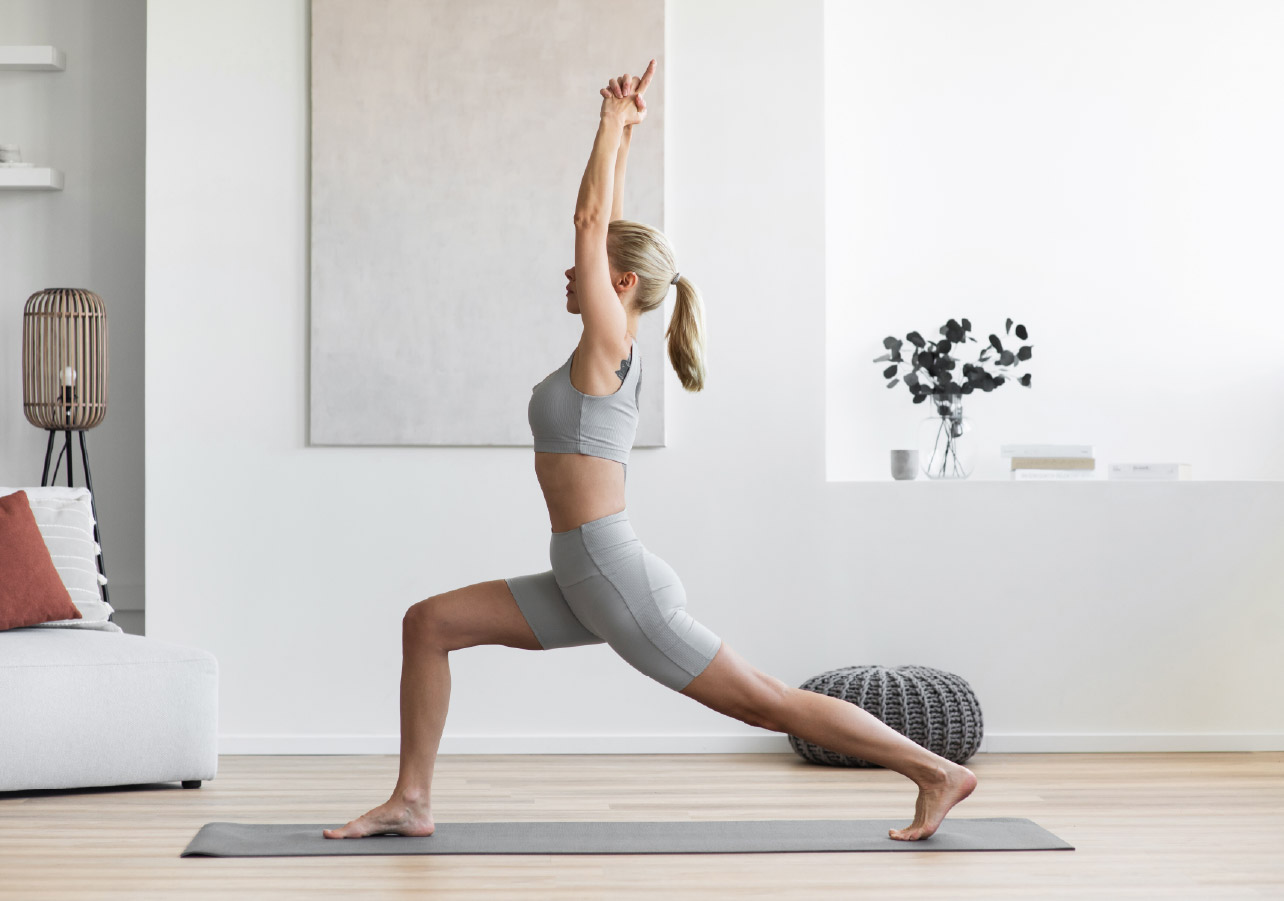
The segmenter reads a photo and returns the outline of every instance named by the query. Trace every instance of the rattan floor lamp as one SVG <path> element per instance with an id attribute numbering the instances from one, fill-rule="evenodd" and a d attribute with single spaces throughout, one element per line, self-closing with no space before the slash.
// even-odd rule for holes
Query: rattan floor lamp
<path id="1" fill-rule="evenodd" d="M 85 431 L 101 423 L 106 415 L 108 394 L 108 333 L 106 311 L 102 298 L 89 290 L 53 288 L 34 293 L 25 304 L 23 322 L 23 390 L 24 414 L 30 423 L 49 432 L 41 486 L 50 484 L 50 462 L 57 434 L 62 431 L 64 442 L 53 474 L 55 480 L 64 452 L 67 459 L 67 486 L 73 486 L 71 431 L 78 431 L 85 482 L 90 493 L 94 521 L 93 533 L 99 548 L 97 560 L 103 600 L 110 604 L 89 463 Z"/>

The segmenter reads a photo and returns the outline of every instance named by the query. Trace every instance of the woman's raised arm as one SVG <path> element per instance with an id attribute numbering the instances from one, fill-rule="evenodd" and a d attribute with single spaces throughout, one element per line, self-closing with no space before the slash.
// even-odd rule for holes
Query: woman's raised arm
<path id="1" fill-rule="evenodd" d="M 575 230 L 575 265 L 580 309 L 585 333 L 593 338 L 616 339 L 624 332 L 626 319 L 611 277 L 606 250 L 606 235 L 616 201 L 614 180 L 626 128 L 641 123 L 646 115 L 645 101 L 642 95 L 653 76 L 655 64 L 652 59 L 635 92 L 615 96 L 615 90 L 604 89 L 600 120 L 593 147 L 580 187 L 574 218 Z"/>
<path id="2" fill-rule="evenodd" d="M 617 152 L 614 176 L 612 212 L 610 217 L 612 221 L 623 217 L 623 195 L 627 161 L 633 129 L 633 125 L 626 125 L 623 130 L 620 146 Z M 649 83 L 651 78 L 646 74 L 641 77 L 631 77 L 626 73 L 619 78 L 611 78 L 607 88 L 601 89 L 600 94 L 605 98 L 612 96 L 619 98 L 630 95 L 637 95 L 640 108 L 645 108 L 643 77 Z M 648 73 L 654 74 L 654 59 L 648 64 Z"/>
<path id="3" fill-rule="evenodd" d="M 613 187 L 613 199 L 611 215 L 611 221 L 623 218 L 623 194 L 627 162 L 633 125 L 623 127 L 621 140 L 616 158 Z"/>

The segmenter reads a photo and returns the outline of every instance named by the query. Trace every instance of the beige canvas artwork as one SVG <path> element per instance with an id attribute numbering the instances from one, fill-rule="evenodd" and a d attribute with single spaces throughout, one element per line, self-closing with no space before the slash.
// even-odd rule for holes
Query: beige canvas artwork
<path id="1" fill-rule="evenodd" d="M 623 216 L 663 228 L 664 0 L 615 4 L 581 0 L 313 0 L 311 10 L 311 185 L 310 442 L 315 445 L 532 445 L 525 412 L 532 387 L 566 360 L 581 335 L 580 317 L 566 312 L 564 271 L 573 264 L 575 201 L 600 114 L 600 89 L 613 74 L 640 73 L 652 56 L 660 68 L 648 95 L 648 117 L 632 137 Z M 640 319 L 642 408 L 635 447 L 663 445 L 664 319 L 669 305 Z"/>

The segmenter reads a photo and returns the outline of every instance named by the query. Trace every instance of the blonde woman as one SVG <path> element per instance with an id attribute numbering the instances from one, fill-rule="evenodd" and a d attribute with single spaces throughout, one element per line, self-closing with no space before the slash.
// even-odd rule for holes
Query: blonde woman
<path id="1" fill-rule="evenodd" d="M 390 800 L 340 828 L 323 830 L 326 838 L 352 838 L 382 833 L 426 836 L 435 831 L 429 791 L 450 693 L 449 652 L 488 643 L 535 651 L 605 642 L 635 668 L 660 683 L 728 716 L 761 728 L 793 734 L 838 753 L 855 756 L 903 773 L 920 787 L 914 817 L 908 828 L 888 830 L 891 839 L 914 840 L 930 837 L 951 807 L 973 792 L 977 779 L 969 769 L 937 756 L 849 702 L 794 688 L 754 668 L 687 612 L 683 586 L 673 568 L 642 546 L 629 524 L 625 500 L 626 467 L 638 420 L 642 355 L 636 339 L 640 317 L 660 307 L 672 285 L 677 289 L 674 310 L 666 332 L 668 357 L 686 391 L 701 391 L 705 381 L 704 324 L 700 296 L 691 280 L 680 273 L 669 240 L 653 227 L 622 219 L 622 192 L 632 130 L 646 120 L 645 94 L 656 70 L 653 59 L 642 76 L 621 75 L 602 89 L 600 120 L 575 209 L 575 265 L 567 271 L 566 310 L 582 318 L 583 334 L 565 363 L 533 388 L 527 412 L 534 439 L 535 471 L 550 513 L 550 571 L 485 582 L 435 595 L 410 607 L 403 620 L 400 772 Z"/>

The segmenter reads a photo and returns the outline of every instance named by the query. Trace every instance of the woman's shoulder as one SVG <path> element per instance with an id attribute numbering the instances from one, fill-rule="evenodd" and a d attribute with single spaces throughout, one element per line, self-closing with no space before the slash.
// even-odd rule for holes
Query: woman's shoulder
<path id="1" fill-rule="evenodd" d="M 622 361 L 628 361 L 632 359 L 637 348 L 637 341 L 633 336 L 626 334 L 620 336 L 598 337 L 583 333 L 573 355 L 582 358 L 602 362 L 609 362 L 618 367 Z"/>
<path id="2" fill-rule="evenodd" d="M 624 335 L 619 340 L 591 339 L 584 335 L 570 357 L 573 386 L 583 393 L 597 395 L 613 394 L 620 388 L 637 362 L 638 356 L 637 343 L 632 336 Z M 580 387 L 573 384 L 577 380 L 581 382 Z"/>

